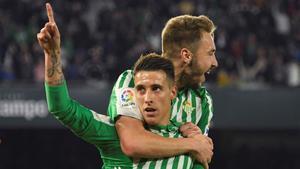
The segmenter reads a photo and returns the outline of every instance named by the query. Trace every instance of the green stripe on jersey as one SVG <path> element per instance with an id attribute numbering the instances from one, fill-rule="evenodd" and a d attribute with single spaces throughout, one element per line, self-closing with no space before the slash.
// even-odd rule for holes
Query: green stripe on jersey
<path id="1" fill-rule="evenodd" d="M 108 112 L 107 110 L 109 117 L 110 115 L 110 117 L 114 122 L 114 119 L 117 115 L 116 100 L 116 91 L 115 93 L 116 88 L 114 85 L 111 96 L 110 97 L 110 102 L 108 108 Z"/>
<path id="2" fill-rule="evenodd" d="M 202 97 L 201 104 L 202 110 L 202 114 L 199 124 L 200 122 L 200 129 L 201 129 L 203 133 L 205 133 L 206 127 L 208 124 L 208 120 L 210 119 L 208 119 L 210 112 L 208 101 L 208 98 L 206 97 L 210 97 L 206 94 L 207 92 L 207 91 L 203 89 L 200 93 Z"/>
<path id="3" fill-rule="evenodd" d="M 192 108 L 193 106 L 194 108 L 192 111 L 191 118 L 191 122 L 195 124 L 197 124 L 196 119 L 197 110 L 196 97 L 194 96 L 196 96 L 194 91 L 191 91 L 192 94 L 191 95 L 195 97 L 191 97 Z"/>
<path id="4" fill-rule="evenodd" d="M 123 88 L 133 88 L 134 86 L 133 71 L 131 70 L 126 70 L 128 71 L 124 71 L 119 77 L 116 83 L 116 84 L 118 87 L 118 89 Z"/>
<path id="5" fill-rule="evenodd" d="M 161 168 L 164 169 L 166 169 L 169 158 L 164 158 L 164 160 L 162 160 L 161 164 Z M 169 133 L 163 133 L 164 138 L 165 137 L 169 137 Z"/>
<path id="6" fill-rule="evenodd" d="M 172 169 L 177 169 L 178 168 L 178 164 L 181 156 L 184 156 L 182 155 L 178 156 L 175 156 L 172 167 Z M 179 137 L 179 133 L 176 133 L 174 137 L 177 138 Z M 183 160 L 183 159 L 182 158 L 182 160 Z M 182 168 L 182 167 L 181 166 L 181 168 Z"/>
<path id="7" fill-rule="evenodd" d="M 131 78 L 131 79 L 128 86 L 133 87 L 134 87 L 134 78 Z"/>
<path id="8" fill-rule="evenodd" d="M 124 86 L 124 82 L 128 73 L 128 71 L 125 71 L 122 75 L 120 81 L 119 79 L 119 83 L 117 82 L 119 84 L 118 87 L 118 88 L 122 88 Z"/>

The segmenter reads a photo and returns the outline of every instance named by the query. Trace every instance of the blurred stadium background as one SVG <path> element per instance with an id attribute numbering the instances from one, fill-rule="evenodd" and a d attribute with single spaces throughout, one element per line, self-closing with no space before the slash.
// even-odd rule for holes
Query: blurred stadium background
<path id="1" fill-rule="evenodd" d="M 211 165 L 211 169 L 271 169 L 275 168 L 290 169 L 300 169 L 300 113 L 299 109 L 300 89 L 300 0 L 162 0 L 158 1 L 150 0 L 57 0 L 51 1 L 62 37 L 62 41 L 64 72 L 69 84 L 71 95 L 85 105 L 99 112 L 105 113 L 113 83 L 121 72 L 131 66 L 141 53 L 160 51 L 160 33 L 165 23 L 170 17 L 182 14 L 205 14 L 212 18 L 217 26 L 216 37 L 217 52 L 219 67 L 208 79 L 207 85 L 214 98 L 215 110 L 212 127 L 210 133 L 215 145 L 215 154 Z M 0 169 L 51 169 L 80 168 L 91 169 L 100 168 L 101 164 L 100 156 L 95 148 L 81 140 L 52 118 L 47 111 L 43 86 L 44 66 L 43 54 L 36 40 L 36 35 L 47 19 L 44 6 L 45 0 L 0 0 Z"/>

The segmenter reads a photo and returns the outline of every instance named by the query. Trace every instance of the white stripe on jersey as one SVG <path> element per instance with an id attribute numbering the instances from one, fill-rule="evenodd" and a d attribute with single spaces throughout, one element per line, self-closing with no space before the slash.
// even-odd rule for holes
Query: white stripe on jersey
<path id="1" fill-rule="evenodd" d="M 177 104 L 181 104 L 180 105 L 179 112 L 177 112 L 177 116 L 176 118 L 177 122 L 182 122 L 183 107 L 183 104 L 182 104 L 184 100 L 180 100 L 182 101 L 179 103 L 179 99 L 178 98 L 176 106 Z M 176 108 L 177 110 L 177 105 Z M 176 116 L 176 113 L 174 113 L 175 114 Z"/>
<path id="2" fill-rule="evenodd" d="M 170 157 L 167 163 L 166 169 L 172 169 L 173 165 L 173 160 L 174 162 L 175 157 L 171 158 Z"/>
<path id="3" fill-rule="evenodd" d="M 161 167 L 163 160 L 158 160 L 155 165 L 155 169 L 161 169 Z"/>
<path id="4" fill-rule="evenodd" d="M 172 112 L 171 113 L 171 119 L 173 119 L 176 115 L 176 114 L 180 112 L 177 112 L 177 104 L 179 99 L 176 97 L 174 102 L 171 108 Z"/>
<path id="5" fill-rule="evenodd" d="M 188 161 L 187 166 L 191 166 L 192 161 L 193 162 L 191 158 L 188 158 Z"/>
<path id="6" fill-rule="evenodd" d="M 182 154 L 179 158 L 178 167 L 176 167 L 180 169 L 183 168 L 184 160 L 185 156 L 183 155 Z"/>
<path id="7" fill-rule="evenodd" d="M 140 159 L 137 159 L 133 158 L 133 169 L 137 169 L 139 162 Z"/>
<path id="8" fill-rule="evenodd" d="M 172 169 L 173 165 L 173 160 L 174 162 L 175 157 L 171 158 L 168 159 L 170 160 L 168 160 L 166 169 Z M 176 133 L 170 132 L 169 135 L 170 138 L 174 138 L 175 134 Z"/>
<path id="9" fill-rule="evenodd" d="M 198 124 L 200 120 L 203 113 L 202 112 L 202 107 L 201 98 L 200 97 L 196 97 L 196 112 L 197 110 L 196 115 L 196 123 Z"/>
<path id="10" fill-rule="evenodd" d="M 213 106 L 212 102 L 212 98 L 206 93 L 205 95 L 207 99 L 207 101 L 209 105 L 209 110 L 208 123 L 205 127 L 205 133 L 203 134 L 208 135 L 208 131 L 210 126 L 209 127 L 212 118 L 213 116 L 213 107 L 211 106 Z"/>
<path id="11" fill-rule="evenodd" d="M 126 76 L 126 77 L 122 86 L 122 87 L 126 86 L 124 87 L 129 87 L 129 85 L 130 81 L 134 78 L 133 77 L 132 71 L 127 71 L 128 73 Z M 118 85 L 119 85 L 120 82 L 118 82 Z M 118 87 L 120 86 L 116 86 Z"/>
<path id="12" fill-rule="evenodd" d="M 209 119 L 211 119 L 213 109 L 212 105 L 213 106 L 212 102 L 212 98 L 210 97 L 211 96 L 206 93 L 207 103 L 208 101 L 209 107 L 209 113 L 210 111 L 209 117 L 210 115 Z"/>
<path id="13" fill-rule="evenodd" d="M 153 161 L 148 161 L 143 165 L 142 169 L 149 169 L 150 163 Z"/>
<path id="14" fill-rule="evenodd" d="M 111 126 L 115 126 L 114 125 L 111 121 L 109 117 L 110 116 L 108 116 L 101 114 L 94 112 L 96 111 L 91 110 L 92 113 L 95 120 L 99 121 Z"/>

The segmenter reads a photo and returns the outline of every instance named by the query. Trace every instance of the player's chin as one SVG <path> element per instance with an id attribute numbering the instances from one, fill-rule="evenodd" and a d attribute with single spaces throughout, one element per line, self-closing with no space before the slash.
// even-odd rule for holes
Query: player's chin
<path id="1" fill-rule="evenodd" d="M 206 76 L 204 75 L 202 75 L 199 80 L 199 83 L 204 83 L 206 80 Z"/>
<path id="2" fill-rule="evenodd" d="M 207 80 L 206 79 L 205 75 L 201 75 L 199 76 L 195 76 L 193 79 L 193 80 L 195 84 L 203 83 Z"/>
<path id="3" fill-rule="evenodd" d="M 152 117 L 146 117 L 145 120 L 148 125 L 152 126 L 157 125 L 156 119 Z"/>

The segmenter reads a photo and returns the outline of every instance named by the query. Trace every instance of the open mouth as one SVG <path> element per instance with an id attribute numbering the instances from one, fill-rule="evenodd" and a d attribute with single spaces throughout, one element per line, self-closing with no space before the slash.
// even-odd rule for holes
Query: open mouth
<path id="1" fill-rule="evenodd" d="M 214 73 L 214 72 L 216 68 L 215 66 L 211 66 L 205 73 L 205 74 L 210 75 L 208 74 Z"/>
<path id="2" fill-rule="evenodd" d="M 147 112 L 152 113 L 150 112 L 155 112 L 157 110 L 153 108 L 145 108 L 144 110 Z"/>
<path id="3" fill-rule="evenodd" d="M 204 73 L 208 75 L 211 74 L 214 70 L 214 68 L 211 68 Z"/>
<path id="4" fill-rule="evenodd" d="M 148 107 L 144 109 L 144 113 L 148 118 L 151 117 L 155 117 L 155 116 L 157 113 L 157 109 L 149 107 Z"/>

